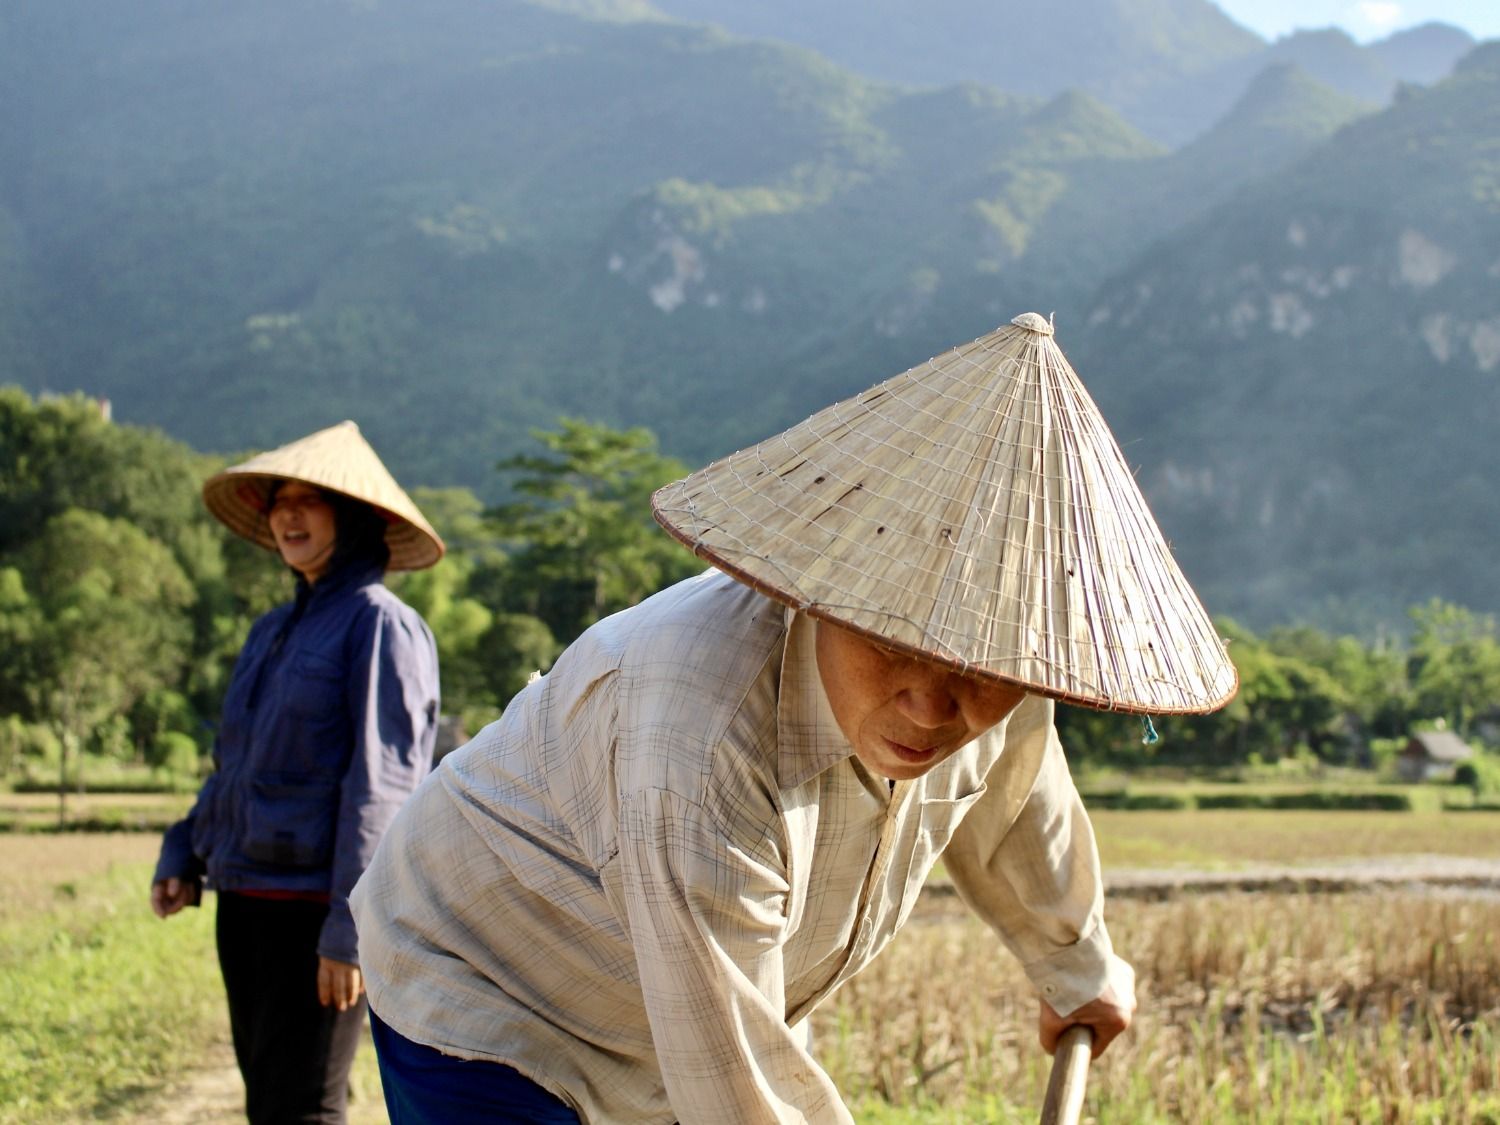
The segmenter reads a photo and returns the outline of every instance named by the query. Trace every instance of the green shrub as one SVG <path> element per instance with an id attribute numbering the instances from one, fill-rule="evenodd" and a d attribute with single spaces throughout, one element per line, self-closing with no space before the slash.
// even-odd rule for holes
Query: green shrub
<path id="1" fill-rule="evenodd" d="M 1412 811 L 1411 797 L 1404 793 L 1389 792 L 1311 790 L 1297 793 L 1267 793 L 1257 792 L 1200 794 L 1197 798 L 1197 807 L 1204 810 L 1213 809 L 1328 810 L 1332 811 L 1351 810 Z"/>
<path id="2" fill-rule="evenodd" d="M 82 791 L 95 794 L 116 794 L 177 792 L 182 784 L 176 775 L 138 765 L 130 765 L 92 755 L 85 755 L 81 766 L 83 777 Z M 58 780 L 54 771 L 29 770 L 13 782 L 12 789 L 18 793 L 57 793 Z M 197 785 L 196 758 L 194 764 L 181 778 L 190 785 Z M 79 789 L 77 768 L 70 771 L 67 783 L 70 792 Z"/>
<path id="3" fill-rule="evenodd" d="M 60 752 L 60 745 L 54 732 L 47 725 L 24 722 L 19 716 L 9 715 L 0 719 L 0 776 L 9 776 L 17 769 L 56 761 Z"/>
<path id="4" fill-rule="evenodd" d="M 1478 798 L 1500 794 L 1500 757 L 1486 752 L 1480 752 L 1467 761 L 1460 763 L 1455 770 L 1452 783 L 1469 789 Z"/>
<path id="5" fill-rule="evenodd" d="M 176 731 L 168 730 L 157 735 L 146 751 L 147 763 L 155 769 L 164 771 L 175 776 L 196 781 L 200 756 L 199 748 L 192 736 Z"/>
<path id="6" fill-rule="evenodd" d="M 1131 793 L 1127 791 L 1106 791 L 1084 794 L 1084 801 L 1088 808 L 1132 811 L 1153 810 L 1176 811 L 1194 808 L 1194 798 L 1188 793 Z"/>

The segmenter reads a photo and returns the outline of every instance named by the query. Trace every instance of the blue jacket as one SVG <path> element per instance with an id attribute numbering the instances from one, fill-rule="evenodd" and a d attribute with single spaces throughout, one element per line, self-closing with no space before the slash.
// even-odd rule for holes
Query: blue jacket
<path id="1" fill-rule="evenodd" d="M 317 946 L 320 956 L 355 963 L 355 934 L 347 898 L 397 809 L 430 769 L 438 719 L 439 681 L 435 640 L 421 616 L 384 587 L 380 567 L 356 560 L 310 586 L 299 580 L 297 599 L 266 614 L 253 625 L 229 683 L 214 752 L 214 769 L 187 817 L 167 831 L 154 878 L 207 879 L 215 889 L 327 892 L 331 907 Z"/>

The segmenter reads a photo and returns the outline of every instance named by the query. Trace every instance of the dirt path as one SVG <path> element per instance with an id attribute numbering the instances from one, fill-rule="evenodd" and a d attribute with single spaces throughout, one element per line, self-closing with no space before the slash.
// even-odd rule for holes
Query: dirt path
<path id="1" fill-rule="evenodd" d="M 1184 894 L 1238 892 L 1307 893 L 1341 893 L 1361 891 L 1416 889 L 1450 890 L 1500 895 L 1500 860 L 1440 855 L 1384 856 L 1380 857 L 1291 866 L 1249 866 L 1222 871 L 1129 869 L 1106 872 L 1107 896 L 1161 900 Z"/>
<path id="2" fill-rule="evenodd" d="M 215 1040 L 204 1054 L 186 1066 L 181 1080 L 162 1094 L 153 1105 L 128 1119 L 143 1125 L 148 1122 L 164 1125 L 226 1125 L 244 1121 L 244 1088 L 226 1031 L 224 1038 Z"/>
<path id="3" fill-rule="evenodd" d="M 1500 860 L 1439 855 L 1415 855 L 1379 857 L 1293 866 L 1254 865 L 1222 870 L 1129 868 L 1105 871 L 1106 898 L 1163 901 L 1183 895 L 1225 893 L 1318 893 L 1329 894 L 1391 890 L 1427 890 L 1435 892 L 1500 896 Z M 924 900 L 944 914 L 957 899 L 956 889 L 948 882 L 930 882 L 924 889 Z"/>
<path id="4" fill-rule="evenodd" d="M 236 1064 L 226 1022 L 200 1057 L 184 1067 L 178 1081 L 144 1105 L 112 1119 L 125 1125 L 241 1125 L 244 1121 L 244 1086 Z M 377 1081 L 372 1075 L 364 1080 L 363 1093 L 358 1097 L 351 1095 L 349 1107 L 349 1125 L 389 1125 L 377 1085 L 370 1089 L 369 1083 Z M 355 1087 L 360 1090 L 361 1076 L 356 1062 Z"/>

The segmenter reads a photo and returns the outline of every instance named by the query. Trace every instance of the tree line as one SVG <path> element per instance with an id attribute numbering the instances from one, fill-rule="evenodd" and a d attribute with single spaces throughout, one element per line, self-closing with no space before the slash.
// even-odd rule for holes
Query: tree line
<path id="1" fill-rule="evenodd" d="M 236 656 L 253 619 L 292 594 L 292 576 L 273 556 L 239 540 L 210 517 L 200 501 L 201 482 L 225 463 L 148 429 L 110 423 L 97 402 L 81 396 L 35 400 L 16 388 L 0 390 L 0 778 L 78 775 L 81 763 L 148 766 L 180 778 L 196 775 L 212 742 L 219 704 Z M 554 430 L 535 434 L 536 449 L 498 463 L 508 502 L 488 507 L 467 488 L 413 489 L 411 494 L 450 546 L 447 558 L 428 571 L 390 576 L 391 586 L 428 619 L 440 647 L 444 709 L 471 732 L 498 715 L 513 694 L 588 625 L 701 568 L 701 564 L 656 527 L 648 511 L 651 491 L 686 472 L 644 428 L 620 431 L 565 417 Z M 1414 725 L 1441 720 L 1465 738 L 1487 737 L 1500 721 L 1500 638 L 1493 617 L 1434 601 L 1411 610 L 1410 635 L 1371 642 L 1291 624 L 1259 636 L 1231 621 L 1219 621 L 1242 681 L 1238 697 L 1216 715 L 1158 722 L 1163 738 L 1147 744 L 1137 719 L 1060 707 L 1063 740 L 1074 760 L 1123 766 L 1148 760 L 1191 766 L 1223 766 L 1293 757 L 1350 765 L 1373 765 L 1371 748 L 1404 736 Z"/>

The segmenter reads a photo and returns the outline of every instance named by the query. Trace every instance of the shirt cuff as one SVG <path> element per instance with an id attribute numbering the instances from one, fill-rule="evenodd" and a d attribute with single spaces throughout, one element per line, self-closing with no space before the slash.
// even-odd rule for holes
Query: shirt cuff
<path id="1" fill-rule="evenodd" d="M 346 898 L 338 898 L 330 902 L 329 913 L 322 926 L 317 952 L 320 957 L 351 964 L 358 964 L 355 928 L 351 912 Z"/>
<path id="2" fill-rule="evenodd" d="M 1113 963 L 1119 959 L 1114 956 L 1107 928 L 1101 923 L 1073 944 L 1045 957 L 1025 964 L 1025 971 L 1042 996 L 1060 1016 L 1064 1017 L 1103 994 L 1114 979 Z"/>
<path id="3" fill-rule="evenodd" d="M 193 853 L 189 842 L 190 826 L 187 820 L 181 820 L 171 826 L 164 835 L 157 865 L 153 875 L 153 883 L 174 877 L 186 880 L 201 880 L 203 872 L 202 864 Z"/>

